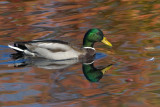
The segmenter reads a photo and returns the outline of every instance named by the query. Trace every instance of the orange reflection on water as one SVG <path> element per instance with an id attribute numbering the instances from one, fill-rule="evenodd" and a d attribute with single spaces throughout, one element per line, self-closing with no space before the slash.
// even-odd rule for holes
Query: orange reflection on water
<path id="1" fill-rule="evenodd" d="M 58 106 L 62 107 L 64 106 L 87 107 L 92 106 L 97 107 L 101 104 L 101 107 L 138 106 L 150 107 L 155 106 L 159 106 L 159 74 L 159 55 L 159 39 L 160 35 L 159 8 L 160 4 L 159 1 L 133 0 L 103 0 L 99 1 L 93 0 L 48 0 L 13 0 L 3 1 L 0 1 L 0 38 L 1 44 L 0 49 L 0 62 L 1 66 L 0 73 L 0 106 L 25 106 L 29 107 L 40 106 L 49 107 Z M 42 39 L 59 39 L 71 42 L 72 43 L 81 46 L 85 32 L 91 28 L 101 28 L 106 38 L 113 44 L 113 48 L 109 48 L 100 43 L 96 43 L 95 47 L 97 51 L 108 55 L 107 56 L 94 62 L 95 66 L 105 66 L 109 64 L 115 64 L 103 77 L 99 82 L 93 83 L 89 82 L 85 77 L 82 71 L 82 64 L 78 63 L 63 69 L 56 70 L 52 69 L 49 70 L 32 65 L 28 65 L 20 68 L 14 68 L 14 62 L 5 64 L 4 62 L 14 61 L 8 56 L 15 51 L 2 47 L 15 41 L 24 41 L 41 38 Z"/>

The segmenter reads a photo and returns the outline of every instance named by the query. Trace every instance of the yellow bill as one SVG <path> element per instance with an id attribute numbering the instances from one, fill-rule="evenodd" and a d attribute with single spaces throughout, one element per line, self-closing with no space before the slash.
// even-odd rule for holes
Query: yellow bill
<path id="1" fill-rule="evenodd" d="M 112 47 L 112 45 L 104 36 L 103 39 L 101 42 L 111 47 Z"/>
<path id="2" fill-rule="evenodd" d="M 104 75 L 107 70 L 108 70 L 112 67 L 112 64 L 108 66 L 102 70 L 101 71 Z"/>

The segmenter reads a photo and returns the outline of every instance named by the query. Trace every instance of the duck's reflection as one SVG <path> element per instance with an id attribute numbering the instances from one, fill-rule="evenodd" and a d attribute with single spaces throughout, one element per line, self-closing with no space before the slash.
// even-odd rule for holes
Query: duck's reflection
<path id="1" fill-rule="evenodd" d="M 17 67 L 31 66 L 35 66 L 39 68 L 50 69 L 58 70 L 68 68 L 66 67 L 72 66 L 77 63 L 82 63 L 82 68 L 84 75 L 88 81 L 93 82 L 97 82 L 102 78 L 106 71 L 110 69 L 111 68 L 113 64 L 110 64 L 105 67 L 98 68 L 94 67 L 94 57 L 93 59 L 83 60 L 76 59 L 62 60 L 57 61 L 53 60 L 46 59 L 42 58 L 24 57 L 22 58 L 21 58 L 15 61 L 19 63 L 15 63 L 14 66 Z"/>
<path id="2" fill-rule="evenodd" d="M 94 66 L 93 62 L 92 64 L 82 64 L 83 72 L 87 80 L 89 80 L 91 82 L 97 82 L 102 78 L 106 71 L 107 71 L 111 68 L 113 64 L 109 64 L 108 66 L 102 68 L 98 68 L 94 67 Z"/>
<path id="3" fill-rule="evenodd" d="M 20 63 L 15 63 L 14 66 L 16 67 L 31 66 L 35 66 L 39 68 L 50 69 L 56 69 L 54 70 L 60 69 L 64 69 L 79 62 L 77 59 L 62 60 L 57 61 L 53 60 L 51 60 L 43 58 L 36 58 L 30 57 L 26 57 L 22 59 L 18 59 L 22 61 L 21 62 L 17 60 L 14 62 L 18 62 Z"/>

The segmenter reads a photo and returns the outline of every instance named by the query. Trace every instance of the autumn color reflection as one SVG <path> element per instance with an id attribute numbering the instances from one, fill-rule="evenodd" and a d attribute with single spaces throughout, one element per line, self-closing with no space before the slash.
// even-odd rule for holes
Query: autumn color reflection
<path id="1" fill-rule="evenodd" d="M 147 107 L 156 107 L 160 106 L 159 99 L 160 63 L 159 59 L 160 55 L 160 47 L 159 43 L 160 37 L 160 20 L 159 22 L 160 2 L 156 0 L 80 0 L 5 0 L 0 0 L 0 58 L 0 106 L 4 107 L 18 106 L 16 107 L 24 106 L 28 107 L 37 106 L 51 107 L 56 106 L 62 107 L 66 106 L 81 107 L 87 107 L 91 106 L 96 107 L 116 107 L 126 106 L 129 107 L 140 107 L 138 106 Z M 82 66 L 80 62 L 63 69 L 45 69 L 33 66 L 16 67 L 12 66 L 13 61 L 9 56 L 13 51 L 7 48 L 7 45 L 17 41 L 26 41 L 34 39 L 58 39 L 68 41 L 74 44 L 81 46 L 84 34 L 89 28 L 99 28 L 103 30 L 105 35 L 113 44 L 113 48 L 108 48 L 98 43 L 95 46 L 97 52 L 105 53 L 107 56 L 102 59 L 99 59 L 94 62 L 94 67 L 102 66 L 104 67 L 111 64 L 115 64 L 103 76 L 98 82 L 89 82 L 83 74 Z"/>

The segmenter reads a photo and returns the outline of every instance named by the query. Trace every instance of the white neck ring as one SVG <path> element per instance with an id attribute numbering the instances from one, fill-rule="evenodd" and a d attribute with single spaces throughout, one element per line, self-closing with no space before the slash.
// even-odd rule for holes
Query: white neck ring
<path id="1" fill-rule="evenodd" d="M 85 48 L 91 49 L 95 50 L 95 48 L 91 47 L 82 47 Z"/>

